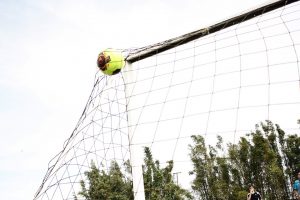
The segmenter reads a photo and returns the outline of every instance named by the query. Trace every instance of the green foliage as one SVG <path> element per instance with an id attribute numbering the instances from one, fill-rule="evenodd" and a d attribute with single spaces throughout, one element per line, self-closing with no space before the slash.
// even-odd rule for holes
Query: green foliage
<path id="1" fill-rule="evenodd" d="M 78 194 L 82 196 L 87 200 L 128 200 L 133 199 L 132 184 L 130 180 L 124 176 L 120 169 L 119 165 L 113 161 L 108 172 L 101 171 L 95 166 L 94 162 L 91 162 L 91 170 L 84 173 L 87 179 L 85 183 L 82 179 L 80 183 L 81 185 L 81 190 Z"/>
<path id="2" fill-rule="evenodd" d="M 133 199 L 132 185 L 132 181 L 127 177 L 123 174 L 117 162 L 112 162 L 107 174 L 104 170 L 100 171 L 95 165 L 92 161 L 90 170 L 85 172 L 86 180 L 81 180 L 81 190 L 78 194 L 83 197 L 87 200 L 128 200 Z M 174 200 L 178 200 L 191 199 L 192 197 L 190 193 L 174 183 L 172 175 L 173 161 L 168 161 L 166 168 L 161 168 L 159 161 L 154 161 L 151 153 L 150 149 L 146 147 L 145 150 L 145 157 L 144 161 L 143 170 L 145 193 L 146 199 Z M 125 162 L 125 171 L 127 174 L 131 174 L 131 167 L 129 162 Z M 76 194 L 73 199 L 77 199 Z"/>
<path id="3" fill-rule="evenodd" d="M 152 154 L 149 148 L 145 146 L 144 152 L 145 154 L 143 170 L 144 181 L 145 199 L 148 200 L 156 199 L 165 200 L 178 200 L 191 199 L 192 197 L 189 192 L 181 188 L 179 185 L 175 184 L 172 177 L 173 161 L 168 161 L 166 168 L 161 168 L 158 160 L 154 161 Z"/>
<path id="4" fill-rule="evenodd" d="M 153 156 L 149 148 L 145 147 L 144 152 L 145 156 L 144 159 L 143 172 L 145 195 L 146 200 L 180 200 L 191 199 L 216 200 L 238 200 L 245 199 L 248 193 L 248 186 L 253 184 L 266 200 L 274 200 L 289 199 L 291 196 L 291 184 L 296 173 L 300 168 L 300 135 L 287 135 L 276 123 L 275 125 L 270 121 L 256 125 L 256 130 L 240 138 L 237 144 L 229 143 L 225 145 L 221 136 L 217 136 L 217 141 L 216 146 L 206 145 L 205 140 L 201 135 L 192 135 L 193 144 L 189 144 L 190 154 L 190 158 L 193 165 L 193 170 L 189 172 L 194 178 L 191 187 L 195 196 L 193 197 L 190 192 L 182 188 L 174 182 L 172 175 L 173 165 L 173 161 L 169 161 L 163 168 L 158 160 L 154 160 Z M 87 200 L 133 200 L 132 183 L 131 178 L 131 167 L 129 161 L 124 163 L 125 167 L 123 173 L 117 162 L 112 162 L 108 171 L 100 170 L 91 161 L 91 169 L 85 172 L 85 180 L 80 181 L 81 191 L 77 194 Z M 73 199 L 77 199 L 76 194 Z"/>
<path id="5" fill-rule="evenodd" d="M 265 199 L 288 199 L 291 195 L 291 181 L 297 169 L 300 169 L 300 137 L 296 135 L 290 135 L 286 136 L 285 132 L 277 125 L 273 125 L 271 121 L 267 121 L 256 126 L 256 130 L 245 137 L 241 137 L 238 144 L 227 144 L 227 150 L 224 154 L 224 146 L 222 137 L 217 136 L 217 142 L 215 147 L 211 146 L 206 147 L 204 138 L 199 135 L 192 135 L 193 145 L 189 145 L 190 151 L 190 157 L 193 164 L 193 171 L 189 172 L 195 177 L 192 184 L 192 188 L 198 198 L 209 200 L 236 200 L 245 199 L 248 192 L 248 186 L 253 183 L 256 188 L 262 195 Z"/>

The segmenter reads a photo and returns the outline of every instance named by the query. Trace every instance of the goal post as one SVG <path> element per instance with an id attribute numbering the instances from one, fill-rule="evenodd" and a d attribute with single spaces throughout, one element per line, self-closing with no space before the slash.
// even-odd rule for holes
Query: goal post
<path id="1" fill-rule="evenodd" d="M 279 8 L 298 1 L 299 0 L 283 0 L 275 1 L 277 0 L 272 0 L 256 8 L 254 8 L 249 11 L 233 17 L 205 28 L 192 32 L 161 42 L 151 45 L 143 47 L 132 53 L 127 56 L 126 60 L 131 63 L 132 63 L 154 55 L 165 51 L 170 49 L 187 43 L 194 40 L 208 35 L 237 24 L 251 19 Z"/>
<path id="2" fill-rule="evenodd" d="M 145 200 L 144 187 L 143 172 L 142 167 L 143 161 L 142 156 L 143 158 L 143 150 L 142 148 L 138 148 L 133 144 L 132 143 L 132 139 L 134 136 L 134 130 L 135 126 L 130 122 L 134 121 L 132 119 L 132 106 L 138 103 L 131 98 L 130 98 L 133 92 L 134 88 L 134 84 L 132 84 L 136 79 L 136 73 L 133 69 L 131 63 L 127 62 L 126 63 L 124 71 L 125 92 L 126 98 L 126 108 L 128 123 L 128 137 L 129 145 L 130 161 L 132 173 L 133 190 L 134 198 L 136 200 Z"/>
<path id="3" fill-rule="evenodd" d="M 118 163 L 124 181 L 133 180 L 133 193 L 136 200 L 142 200 L 146 198 L 144 183 L 145 179 L 143 176 L 144 148 L 149 147 L 158 168 L 171 167 L 167 164 L 172 161 L 172 174 L 177 174 L 176 185 L 190 191 L 194 176 L 190 174 L 193 165 L 190 158 L 191 152 L 192 136 L 197 135 L 202 136 L 208 146 L 215 144 L 217 136 L 221 136 L 225 143 L 238 144 L 240 136 L 249 139 L 248 135 L 256 131 L 255 124 L 265 120 L 269 120 L 279 124 L 288 133 L 299 133 L 299 128 L 295 121 L 299 118 L 300 102 L 300 63 L 300 3 L 295 0 L 272 1 L 226 20 L 196 31 L 168 40 L 133 50 L 123 50 L 130 52 L 126 57 L 126 65 L 120 73 L 113 76 L 104 76 L 100 71 L 96 73 L 93 89 L 83 112 L 73 132 L 64 144 L 61 152 L 49 163 L 46 175 L 34 197 L 35 200 L 82 199 L 82 182 L 87 188 L 91 185 L 86 174 L 94 165 L 103 175 L 108 175 L 114 162 Z M 216 154 L 225 155 L 227 150 L 215 150 Z M 123 165 L 130 160 L 131 172 Z"/>

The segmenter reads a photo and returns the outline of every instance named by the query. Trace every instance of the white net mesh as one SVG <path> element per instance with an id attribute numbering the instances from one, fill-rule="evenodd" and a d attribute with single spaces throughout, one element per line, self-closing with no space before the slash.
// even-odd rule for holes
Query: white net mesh
<path id="1" fill-rule="evenodd" d="M 89 169 L 91 160 L 95 161 L 96 166 L 102 169 L 108 169 L 111 160 L 115 160 L 121 164 L 130 158 L 129 145 L 134 146 L 137 166 L 131 167 L 139 167 L 143 160 L 143 147 L 150 147 L 154 157 L 163 165 L 170 160 L 174 160 L 174 167 L 173 172 L 180 172 L 178 181 L 181 186 L 188 189 L 193 178 L 188 172 L 192 170 L 188 145 L 192 143 L 191 136 L 196 134 L 203 135 L 208 144 L 214 144 L 216 140 L 216 134 L 222 136 L 226 142 L 236 143 L 239 138 L 254 129 L 254 125 L 260 121 L 269 120 L 279 124 L 287 132 L 295 133 L 299 131 L 296 122 L 300 115 L 300 68 L 299 64 L 300 50 L 300 3 L 291 4 L 193 41 L 134 63 L 132 67 L 115 76 L 105 77 L 101 73 L 96 74 L 94 87 L 83 114 L 70 138 L 65 143 L 63 151 L 50 162 L 48 171 L 40 188 L 36 195 L 35 199 L 73 199 L 73 195 L 78 193 L 80 189 L 79 181 L 84 179 L 83 173 Z M 132 135 L 128 137 L 128 130 L 132 131 Z"/>

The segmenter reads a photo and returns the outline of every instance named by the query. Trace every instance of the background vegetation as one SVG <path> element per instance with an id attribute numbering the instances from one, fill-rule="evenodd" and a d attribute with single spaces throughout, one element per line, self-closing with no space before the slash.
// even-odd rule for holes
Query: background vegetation
<path id="1" fill-rule="evenodd" d="M 206 145 L 204 136 L 198 135 L 193 135 L 192 138 L 193 143 L 189 145 L 190 154 L 190 158 L 193 164 L 193 169 L 190 173 L 194 178 L 191 184 L 192 191 L 188 191 L 175 183 L 172 176 L 173 161 L 169 161 L 166 167 L 162 168 L 158 160 L 154 160 L 149 148 L 145 146 L 144 153 L 144 162 L 143 169 L 145 196 L 147 200 L 153 199 L 168 200 L 194 199 L 213 200 L 238 200 L 245 199 L 248 192 L 248 186 L 253 184 L 266 200 L 279 200 L 291 198 L 291 186 L 296 173 L 300 168 L 300 135 L 286 135 L 277 123 L 274 125 L 271 121 L 267 121 L 256 126 L 254 132 L 248 134 L 244 137 L 239 138 L 238 143 L 234 144 L 230 143 L 224 144 L 222 136 L 217 136 L 217 142 L 215 146 L 210 145 Z M 125 163 L 125 170 L 123 173 L 117 162 L 113 161 L 108 172 L 97 169 L 92 161 L 90 171 L 85 172 L 86 179 L 81 181 L 81 190 L 78 194 L 74 196 L 75 200 L 79 196 L 83 197 L 87 200 L 118 200 L 133 199 L 130 165 Z"/>

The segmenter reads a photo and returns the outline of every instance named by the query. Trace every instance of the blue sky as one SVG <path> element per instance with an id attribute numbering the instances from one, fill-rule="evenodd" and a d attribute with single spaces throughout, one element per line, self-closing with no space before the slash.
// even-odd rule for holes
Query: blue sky
<path id="1" fill-rule="evenodd" d="M 184 2 L 168 0 L 164 1 L 154 0 L 99 1 L 95 0 L 83 1 L 49 0 L 1 0 L 0 5 L 0 122 L 0 189 L 1 199 L 17 200 L 22 199 L 31 199 L 41 182 L 47 167 L 48 161 L 61 149 L 63 142 L 71 133 L 83 109 L 92 86 L 94 75 L 96 71 L 95 59 L 99 51 L 107 47 L 124 48 L 139 47 L 183 34 L 216 22 L 264 2 L 257 0 L 244 0 L 242 6 L 239 0 L 225 0 L 203 1 L 189 0 Z"/>

